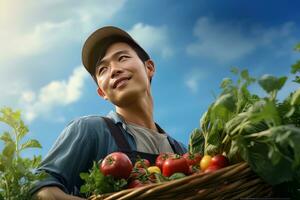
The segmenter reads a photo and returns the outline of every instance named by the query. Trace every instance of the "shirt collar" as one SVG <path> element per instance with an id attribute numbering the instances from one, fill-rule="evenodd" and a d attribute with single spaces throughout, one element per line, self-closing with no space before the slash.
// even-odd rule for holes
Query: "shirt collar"
<path id="1" fill-rule="evenodd" d="M 116 124 L 121 123 L 123 128 L 127 131 L 127 126 L 124 119 L 121 117 L 123 116 L 121 116 L 114 111 L 110 111 L 107 115 L 107 117 L 111 118 L 114 122 Z M 155 124 L 160 134 L 161 133 L 168 135 L 156 122 Z"/>
<path id="2" fill-rule="evenodd" d="M 113 120 L 115 124 L 122 124 L 122 126 L 127 132 L 127 127 L 124 119 L 118 114 L 114 111 L 110 111 L 107 115 L 107 117 Z"/>

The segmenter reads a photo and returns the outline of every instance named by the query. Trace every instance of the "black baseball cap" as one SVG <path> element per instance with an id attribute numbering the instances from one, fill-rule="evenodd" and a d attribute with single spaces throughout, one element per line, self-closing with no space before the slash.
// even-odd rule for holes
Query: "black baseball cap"
<path id="1" fill-rule="evenodd" d="M 83 46 L 82 53 L 82 62 L 84 66 L 91 75 L 93 76 L 95 71 L 96 64 L 99 58 L 99 54 L 100 55 L 105 53 L 102 51 L 106 51 L 106 48 L 101 48 L 109 39 L 114 37 L 117 38 L 123 38 L 125 42 L 126 41 L 127 41 L 133 44 L 139 48 L 148 59 L 150 58 L 146 51 L 125 31 L 117 27 L 111 26 L 107 26 L 100 28 L 94 32 L 88 37 Z"/>

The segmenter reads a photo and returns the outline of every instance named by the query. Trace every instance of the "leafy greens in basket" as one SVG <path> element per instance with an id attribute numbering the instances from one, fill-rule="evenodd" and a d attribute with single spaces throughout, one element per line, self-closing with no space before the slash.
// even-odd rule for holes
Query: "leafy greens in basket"
<path id="1" fill-rule="evenodd" d="M 231 163 L 246 161 L 255 172 L 263 179 L 270 184 L 275 185 L 283 183 L 291 183 L 299 188 L 300 172 L 300 87 L 292 92 L 281 101 L 277 100 L 277 94 L 285 84 L 288 78 L 287 76 L 276 77 L 271 75 L 264 75 L 258 79 L 250 76 L 247 70 L 238 71 L 235 67 L 231 72 L 238 77 L 236 83 L 230 78 L 225 78 L 220 85 L 222 92 L 209 107 L 200 120 L 200 128 L 193 131 L 190 138 L 189 147 L 189 152 L 203 152 L 210 155 L 219 154 L 224 154 L 230 159 Z M 291 75 L 294 76 L 294 82 L 300 84 L 300 60 L 291 67 Z M 267 94 L 264 98 L 250 92 L 249 87 L 252 83 L 257 83 Z M 300 44 L 294 49 L 300 52 Z"/>

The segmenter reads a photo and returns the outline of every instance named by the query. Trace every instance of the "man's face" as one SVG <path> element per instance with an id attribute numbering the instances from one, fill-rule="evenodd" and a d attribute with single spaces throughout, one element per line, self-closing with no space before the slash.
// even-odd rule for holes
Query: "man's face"
<path id="1" fill-rule="evenodd" d="M 107 50 L 105 55 L 100 62 L 96 69 L 96 75 L 98 86 L 98 94 L 104 98 L 110 101 L 115 105 L 120 107 L 127 106 L 132 103 L 138 98 L 143 97 L 146 93 L 150 93 L 150 79 L 154 74 L 155 69 L 154 64 L 150 59 L 144 63 L 142 62 L 134 50 L 126 43 L 119 42 L 111 45 Z"/>

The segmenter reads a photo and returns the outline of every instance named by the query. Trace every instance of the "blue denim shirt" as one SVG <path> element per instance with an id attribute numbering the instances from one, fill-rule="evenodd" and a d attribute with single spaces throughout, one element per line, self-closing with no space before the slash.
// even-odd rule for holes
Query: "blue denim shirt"
<path id="1" fill-rule="evenodd" d="M 83 182 L 79 175 L 82 172 L 87 172 L 92 167 L 93 161 L 98 161 L 110 153 L 119 150 L 114 139 L 111 135 L 109 129 L 101 116 L 86 116 L 77 119 L 70 122 L 62 132 L 46 156 L 41 163 L 39 168 L 37 169 L 37 173 L 44 170 L 49 176 L 41 181 L 37 181 L 31 189 L 32 194 L 44 186 L 56 186 L 58 187 L 68 194 L 79 195 L 79 190 Z M 121 123 L 125 131 L 124 135 L 128 142 L 132 150 L 136 150 L 136 144 L 132 136 L 127 132 L 128 130 L 122 118 L 115 112 L 112 111 L 106 116 L 112 119 L 116 123 Z M 168 135 L 169 142 L 174 144 L 174 139 Z M 183 152 L 187 151 L 184 145 L 180 143 Z"/>

